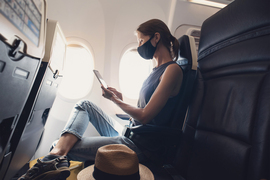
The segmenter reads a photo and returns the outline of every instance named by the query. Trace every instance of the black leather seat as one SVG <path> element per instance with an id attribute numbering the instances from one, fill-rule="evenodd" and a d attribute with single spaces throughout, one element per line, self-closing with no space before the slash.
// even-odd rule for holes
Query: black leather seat
<path id="1" fill-rule="evenodd" d="M 184 35 L 178 39 L 180 45 L 179 58 L 176 62 L 180 65 L 183 71 L 183 79 L 178 99 L 178 105 L 175 107 L 174 112 L 170 118 L 171 119 L 172 119 L 171 127 L 176 128 L 182 129 L 182 127 L 184 123 L 185 118 L 187 109 L 192 95 L 192 92 L 196 77 L 197 65 L 198 65 L 197 58 L 197 54 L 195 41 L 193 37 L 188 35 Z"/>
<path id="2" fill-rule="evenodd" d="M 12 46 L 4 41 L 0 40 L 0 179 L 3 179 L 4 174 L 8 168 L 9 161 L 13 155 L 12 149 L 13 145 L 12 141 L 17 128 L 23 129 L 23 127 L 19 126 L 18 123 L 30 92 L 37 75 L 37 71 L 40 65 L 41 61 L 39 58 L 35 58 L 26 54 L 26 52 L 22 53 L 19 47 L 23 44 L 21 40 L 16 39 Z"/>
<path id="3" fill-rule="evenodd" d="M 197 77 L 194 96 L 189 110 L 188 117 L 183 132 L 181 142 L 176 160 L 173 165 L 177 173 L 187 180 L 250 180 L 269 179 L 270 167 L 270 59 L 270 0 L 237 0 L 232 3 L 209 18 L 203 23 L 199 48 Z M 174 175 L 175 179 L 180 178 L 180 176 Z"/>
<path id="4" fill-rule="evenodd" d="M 10 180 L 11 178 L 15 179 L 19 177 L 25 173 L 25 167 L 29 168 L 28 167 L 28 163 L 31 159 L 38 147 L 43 135 L 45 125 L 51 108 L 55 99 L 58 88 L 62 80 L 61 71 L 61 66 L 55 66 L 59 70 L 53 71 L 51 65 L 53 61 L 60 61 L 59 64 L 64 63 L 62 59 L 52 58 L 53 54 L 50 48 L 55 46 L 51 45 L 57 40 L 53 39 L 55 34 L 50 34 L 51 31 L 58 32 L 55 29 L 57 25 L 57 22 L 52 20 L 47 20 L 47 41 L 46 47 L 48 47 L 48 50 L 46 50 L 44 57 L 37 71 L 37 75 L 34 81 L 30 92 L 18 121 L 17 127 L 15 128 L 13 136 L 11 140 L 11 144 L 10 151 L 12 152 L 12 156 L 6 164 L 7 167 L 4 178 L 0 178 L 2 180 Z"/>

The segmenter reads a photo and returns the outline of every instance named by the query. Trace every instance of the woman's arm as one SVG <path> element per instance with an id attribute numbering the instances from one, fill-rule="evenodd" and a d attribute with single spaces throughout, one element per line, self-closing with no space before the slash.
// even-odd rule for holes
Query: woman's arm
<path id="1" fill-rule="evenodd" d="M 160 80 L 159 84 L 148 103 L 144 108 L 138 108 L 130 105 L 124 102 L 112 91 L 103 87 L 102 86 L 103 92 L 103 96 L 106 98 L 111 100 L 116 104 L 125 112 L 138 121 L 143 124 L 147 124 L 149 122 L 159 113 L 166 103 L 170 96 L 172 96 L 176 95 L 179 91 L 183 76 L 181 68 L 176 64 L 172 64 L 167 67 Z"/>

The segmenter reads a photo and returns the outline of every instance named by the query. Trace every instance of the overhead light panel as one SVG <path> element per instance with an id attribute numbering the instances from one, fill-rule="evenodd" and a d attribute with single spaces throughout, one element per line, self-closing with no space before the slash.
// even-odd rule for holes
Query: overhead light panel
<path id="1" fill-rule="evenodd" d="M 191 2 L 204 5 L 216 7 L 221 8 L 223 8 L 228 5 L 226 4 L 220 3 L 211 1 L 203 0 L 189 0 L 189 2 Z"/>

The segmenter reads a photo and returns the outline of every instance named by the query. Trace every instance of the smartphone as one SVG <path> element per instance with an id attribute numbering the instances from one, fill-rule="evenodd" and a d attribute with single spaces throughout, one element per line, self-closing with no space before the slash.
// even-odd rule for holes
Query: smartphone
<path id="1" fill-rule="evenodd" d="M 100 71 L 94 70 L 93 71 L 100 83 L 101 84 L 107 89 L 108 87 L 106 83 L 103 79 L 99 72 Z"/>

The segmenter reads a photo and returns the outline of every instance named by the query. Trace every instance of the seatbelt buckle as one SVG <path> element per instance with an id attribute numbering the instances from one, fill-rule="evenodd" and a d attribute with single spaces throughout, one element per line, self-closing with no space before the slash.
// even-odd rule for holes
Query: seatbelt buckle
<path id="1" fill-rule="evenodd" d="M 131 131 L 131 129 L 127 126 L 125 126 L 123 131 L 122 135 L 128 138 L 129 138 Z"/>

